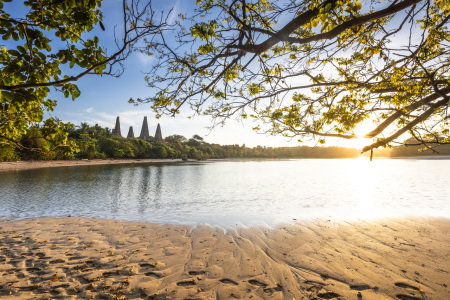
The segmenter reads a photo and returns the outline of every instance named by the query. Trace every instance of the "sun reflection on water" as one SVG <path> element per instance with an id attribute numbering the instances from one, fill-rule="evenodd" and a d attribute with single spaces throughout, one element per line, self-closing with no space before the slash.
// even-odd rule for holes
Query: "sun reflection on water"
<path id="1" fill-rule="evenodd" d="M 372 174 L 373 170 L 374 162 L 370 162 L 367 158 L 361 158 L 363 157 L 350 161 L 354 165 L 352 169 L 355 174 L 353 174 L 352 188 L 355 199 L 355 217 L 364 219 L 365 218 L 375 217 L 379 214 L 375 206 L 374 199 L 373 188 L 378 183 L 376 182 L 377 178 Z"/>

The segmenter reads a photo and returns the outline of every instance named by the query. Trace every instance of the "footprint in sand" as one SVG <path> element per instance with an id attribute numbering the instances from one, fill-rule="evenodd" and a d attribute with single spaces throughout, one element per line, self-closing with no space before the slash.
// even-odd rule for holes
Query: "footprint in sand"
<path id="1" fill-rule="evenodd" d="M 35 267 L 28 267 L 30 268 L 26 268 L 26 271 L 33 275 L 39 276 L 44 275 L 49 273 L 49 271 L 42 270 L 41 268 Z"/>
<path id="2" fill-rule="evenodd" d="M 282 285 L 278 284 L 276 285 L 278 286 L 271 288 L 273 287 L 269 288 L 265 288 L 263 291 L 266 293 L 270 293 L 271 294 L 275 292 L 282 291 Z"/>
<path id="3" fill-rule="evenodd" d="M 352 285 L 349 287 L 353 290 L 361 291 L 370 289 L 372 288 L 368 285 L 366 284 L 362 284 L 360 285 Z"/>
<path id="4" fill-rule="evenodd" d="M 424 298 L 421 298 L 409 295 L 401 294 L 399 294 L 395 296 L 397 297 L 397 298 L 401 300 L 421 300 Z"/>
<path id="5" fill-rule="evenodd" d="M 26 268 L 26 271 L 31 272 L 36 272 L 42 270 L 40 268 L 34 267 L 30 267 Z"/>
<path id="6" fill-rule="evenodd" d="M 120 272 L 119 274 L 118 270 L 116 271 L 111 271 L 105 272 L 101 275 L 105 278 L 107 278 L 113 276 L 120 276 Z"/>
<path id="7" fill-rule="evenodd" d="M 33 260 L 31 259 L 27 259 L 25 262 L 25 267 L 32 267 L 33 265 Z"/>
<path id="8" fill-rule="evenodd" d="M 0 286 L 0 297 L 3 296 L 8 296 L 10 297 L 15 294 L 14 289 L 10 287 L 4 286 Z"/>
<path id="9" fill-rule="evenodd" d="M 84 277 L 86 276 L 84 275 L 79 275 L 74 277 L 82 284 L 86 284 L 90 283 L 90 281 Z"/>
<path id="10" fill-rule="evenodd" d="M 138 265 L 142 268 L 155 268 L 156 266 L 156 264 L 155 263 L 151 264 L 147 263 L 143 263 Z"/>
<path id="11" fill-rule="evenodd" d="M 19 290 L 22 291 L 33 291 L 38 289 L 39 287 L 37 285 L 33 285 L 31 286 L 19 287 Z"/>
<path id="12" fill-rule="evenodd" d="M 145 272 L 145 276 L 153 277 L 159 279 L 165 276 L 162 276 L 164 275 L 154 272 L 147 272 L 146 274 Z"/>
<path id="13" fill-rule="evenodd" d="M 419 291 L 419 288 L 408 284 L 407 283 L 399 282 L 395 282 L 397 283 L 393 283 L 397 286 L 403 288 L 407 288 L 412 289 L 418 291 Z"/>
<path id="14" fill-rule="evenodd" d="M 261 282 L 257 280 L 249 280 L 248 282 L 253 285 L 257 286 L 264 287 L 264 288 L 268 286 L 266 283 Z"/>
<path id="15" fill-rule="evenodd" d="M 332 299 L 337 298 L 342 296 L 338 294 L 333 292 L 325 292 L 327 293 L 323 293 L 317 294 L 317 297 L 323 299 Z"/>
<path id="16" fill-rule="evenodd" d="M 423 298 L 410 295 L 402 294 L 397 294 L 396 297 L 401 300 L 422 300 Z M 411 289 L 415 291 L 420 291 L 420 289 L 419 288 L 403 282 L 396 282 L 395 285 L 401 288 Z"/>
<path id="17" fill-rule="evenodd" d="M 70 287 L 70 284 L 63 284 L 59 285 L 53 286 L 54 289 L 59 288 L 61 288 L 66 289 Z"/>
<path id="18" fill-rule="evenodd" d="M 203 275 L 207 272 L 203 271 L 189 271 L 188 274 L 192 276 L 201 275 Z"/>
<path id="19" fill-rule="evenodd" d="M 55 259 L 57 260 L 53 260 L 48 263 L 50 264 L 54 264 L 65 263 L 65 260 L 59 259 Z"/>
<path id="20" fill-rule="evenodd" d="M 185 281 L 177 282 L 177 286 L 191 286 L 196 285 L 196 282 L 193 280 L 189 280 L 191 281 Z"/>
<path id="21" fill-rule="evenodd" d="M 238 285 L 238 283 L 236 281 L 226 278 L 218 280 L 223 283 L 228 284 Z"/>
<path id="22" fill-rule="evenodd" d="M 87 258 L 87 256 L 72 256 L 74 257 L 69 257 L 68 260 L 70 261 L 77 260 L 81 260 Z"/>
<path id="23" fill-rule="evenodd" d="M 22 261 L 20 260 L 12 260 L 7 263 L 13 266 L 16 267 L 17 267 L 19 263 L 20 264 Z"/>

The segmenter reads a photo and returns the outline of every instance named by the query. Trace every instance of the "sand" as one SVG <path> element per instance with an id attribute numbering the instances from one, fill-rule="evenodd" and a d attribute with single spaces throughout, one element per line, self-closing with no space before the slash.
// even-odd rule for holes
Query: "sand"
<path id="1" fill-rule="evenodd" d="M 181 162 L 181 159 L 107 159 L 103 160 L 99 159 L 94 159 L 92 160 L 65 160 L 43 161 L 22 161 L 4 162 L 0 162 L 0 171 L 24 170 L 42 168 L 61 167 L 74 166 L 97 165 L 124 164 L 139 164 L 146 163 L 177 162 Z"/>
<path id="2" fill-rule="evenodd" d="M 450 299 L 450 235 L 450 219 L 398 219 L 352 222 L 314 221 L 285 225 L 275 228 L 236 228 L 225 230 L 218 227 L 201 226 L 197 227 L 76 218 L 41 218 L 0 223 L 0 298 L 5 299 L 69 299 L 74 298 L 93 299 L 298 299 Z"/>

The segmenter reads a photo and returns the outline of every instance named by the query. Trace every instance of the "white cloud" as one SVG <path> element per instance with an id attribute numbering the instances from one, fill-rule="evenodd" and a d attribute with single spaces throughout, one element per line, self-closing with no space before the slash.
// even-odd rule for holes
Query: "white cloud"
<path id="1" fill-rule="evenodd" d="M 172 25 L 173 24 L 175 19 L 178 15 L 179 14 L 178 10 L 179 4 L 180 1 L 178 0 L 173 7 L 173 9 L 167 21 L 168 23 L 168 24 Z"/>
<path id="2" fill-rule="evenodd" d="M 140 52 L 137 52 L 137 58 L 140 64 L 146 66 L 146 65 L 150 65 L 154 59 L 154 56 L 150 56 Z"/>
<path id="3" fill-rule="evenodd" d="M 85 109 L 85 112 L 90 113 L 92 113 L 95 109 L 92 107 Z"/>

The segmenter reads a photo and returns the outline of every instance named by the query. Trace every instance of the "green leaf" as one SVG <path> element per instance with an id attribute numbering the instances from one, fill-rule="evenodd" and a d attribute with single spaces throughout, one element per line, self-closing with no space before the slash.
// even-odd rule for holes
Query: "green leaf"
<path id="1" fill-rule="evenodd" d="M 11 102 L 14 98 L 14 93 L 8 91 L 4 91 L 4 89 L 1 93 L 1 98 L 5 100 L 5 102 Z"/>
<path id="2" fill-rule="evenodd" d="M 8 52 L 12 55 L 17 57 L 22 55 L 18 52 L 20 51 L 14 50 L 8 50 Z"/>

